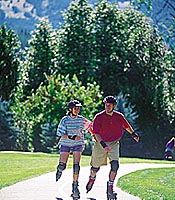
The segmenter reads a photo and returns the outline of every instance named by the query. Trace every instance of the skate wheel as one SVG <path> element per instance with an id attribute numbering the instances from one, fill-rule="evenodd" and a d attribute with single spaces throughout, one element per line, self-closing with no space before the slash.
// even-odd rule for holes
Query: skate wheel
<path id="1" fill-rule="evenodd" d="M 79 197 L 74 197 L 72 193 L 71 195 L 72 199 L 75 200 L 79 200 L 81 198 Z"/>
<path id="2" fill-rule="evenodd" d="M 111 197 L 107 197 L 107 200 L 117 200 L 117 196 L 113 197 L 109 198 Z"/>

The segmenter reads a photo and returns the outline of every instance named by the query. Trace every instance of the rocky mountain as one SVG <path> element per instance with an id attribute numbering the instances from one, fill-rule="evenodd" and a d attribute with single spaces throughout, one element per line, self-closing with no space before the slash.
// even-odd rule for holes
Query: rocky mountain
<path id="1" fill-rule="evenodd" d="M 0 25 L 5 23 L 8 28 L 12 28 L 14 30 L 20 35 L 28 35 L 30 31 L 34 29 L 37 22 L 42 18 L 47 18 L 52 24 L 54 28 L 59 27 L 59 24 L 63 21 L 62 12 L 63 11 L 68 8 L 72 0 L 0 0 Z M 171 0 L 157 0 L 153 2 L 153 9 L 150 15 L 155 23 L 159 24 L 163 22 L 171 26 L 173 22 L 172 21 L 172 14 L 174 10 L 173 7 L 175 8 L 175 1 Z M 109 0 L 109 2 L 118 3 L 119 7 L 123 8 L 129 5 L 129 1 L 125 0 Z M 92 4 L 98 2 L 98 0 L 89 0 L 88 2 Z M 169 4 L 166 2 L 172 2 L 172 6 Z"/>
<path id="2" fill-rule="evenodd" d="M 67 8 L 70 2 L 70 0 L 63 0 L 65 1 L 57 0 L 1 0 L 0 3 L 0 23 L 6 23 L 7 26 L 16 30 L 22 30 L 29 31 L 33 29 L 36 22 L 37 23 L 43 17 L 47 18 L 52 22 L 54 26 L 57 26 L 60 21 L 62 20 L 61 11 L 62 11 Z"/>
<path id="3" fill-rule="evenodd" d="M 29 38 L 29 34 L 35 27 L 36 23 L 38 23 L 41 18 L 45 18 L 49 20 L 52 24 L 54 28 L 59 27 L 59 24 L 63 21 L 62 12 L 63 11 L 68 8 L 68 7 L 72 1 L 73 0 L 0 0 L 0 25 L 5 24 L 9 28 L 13 29 L 19 36 L 23 43 L 25 43 L 26 38 Z M 96 1 L 91 0 L 90 3 L 94 3 Z"/>

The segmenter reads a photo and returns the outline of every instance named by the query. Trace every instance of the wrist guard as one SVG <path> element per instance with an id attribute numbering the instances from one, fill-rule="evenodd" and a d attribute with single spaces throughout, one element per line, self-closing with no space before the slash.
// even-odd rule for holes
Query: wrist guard
<path id="1" fill-rule="evenodd" d="M 77 135 L 72 135 L 74 136 L 68 136 L 69 139 L 74 140 L 75 140 L 75 139 Z"/>
<path id="2" fill-rule="evenodd" d="M 107 147 L 107 145 L 104 141 L 100 141 L 100 143 L 103 148 Z"/>

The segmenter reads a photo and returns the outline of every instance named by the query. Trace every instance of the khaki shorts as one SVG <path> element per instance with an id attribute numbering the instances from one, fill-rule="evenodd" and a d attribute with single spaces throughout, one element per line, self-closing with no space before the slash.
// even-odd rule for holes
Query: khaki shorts
<path id="1" fill-rule="evenodd" d="M 100 143 L 96 142 L 93 149 L 91 159 L 90 165 L 94 167 L 98 167 L 97 168 L 103 165 L 107 165 L 108 158 L 109 160 L 110 161 L 115 160 L 119 160 L 119 141 L 115 141 L 113 142 L 106 142 L 106 144 L 108 144 L 111 149 L 111 151 L 109 152 L 105 152 L 103 148 Z"/>

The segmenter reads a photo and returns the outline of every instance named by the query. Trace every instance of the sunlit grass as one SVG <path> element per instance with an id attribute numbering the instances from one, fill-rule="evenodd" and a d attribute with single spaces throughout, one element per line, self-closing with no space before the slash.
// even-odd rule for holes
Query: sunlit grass
<path id="1" fill-rule="evenodd" d="M 40 175 L 48 172 L 55 171 L 58 163 L 59 158 L 59 154 L 54 154 L 34 153 L 13 152 L 0 152 L 0 189 L 6 186 L 8 186 L 20 181 Z M 85 166 L 89 164 L 89 157 L 83 156 L 82 159 L 83 157 L 81 164 L 83 166 Z M 72 167 L 72 155 L 71 155 L 67 165 L 67 169 Z"/>
<path id="2" fill-rule="evenodd" d="M 56 169 L 59 159 L 59 154 L 32 153 L 16 152 L 0 152 L 0 189 L 26 179 L 38 176 L 48 172 L 56 171 Z M 162 169 L 146 169 L 137 171 L 124 176 L 120 178 L 118 182 L 118 186 L 124 190 L 139 197 L 144 200 L 175 200 L 175 192 L 174 188 L 175 182 L 175 168 L 164 168 Z M 169 162 L 162 160 L 156 160 L 136 158 L 120 158 L 120 164 L 138 163 L 167 164 L 174 163 L 174 161 Z M 82 156 L 81 162 L 81 166 L 89 166 L 90 160 L 90 156 Z M 71 155 L 67 164 L 67 168 L 72 168 L 73 159 L 72 161 L 72 155 Z"/>
<path id="3" fill-rule="evenodd" d="M 158 169 L 160 168 L 156 169 L 146 169 L 137 171 L 124 176 L 120 178 L 118 182 L 118 186 L 122 188 L 122 189 L 139 197 L 143 200 L 174 200 L 175 198 L 175 188 L 174 190 L 175 182 L 175 168 L 164 168 Z"/>
<path id="4" fill-rule="evenodd" d="M 175 164 L 175 162 L 173 161 L 159 160 L 150 159 L 136 158 L 122 158 L 124 157 L 120 158 L 120 163 L 122 164 L 137 163 L 144 163 L 159 164 L 172 164 L 170 163 L 174 164 L 173 163 Z"/>

